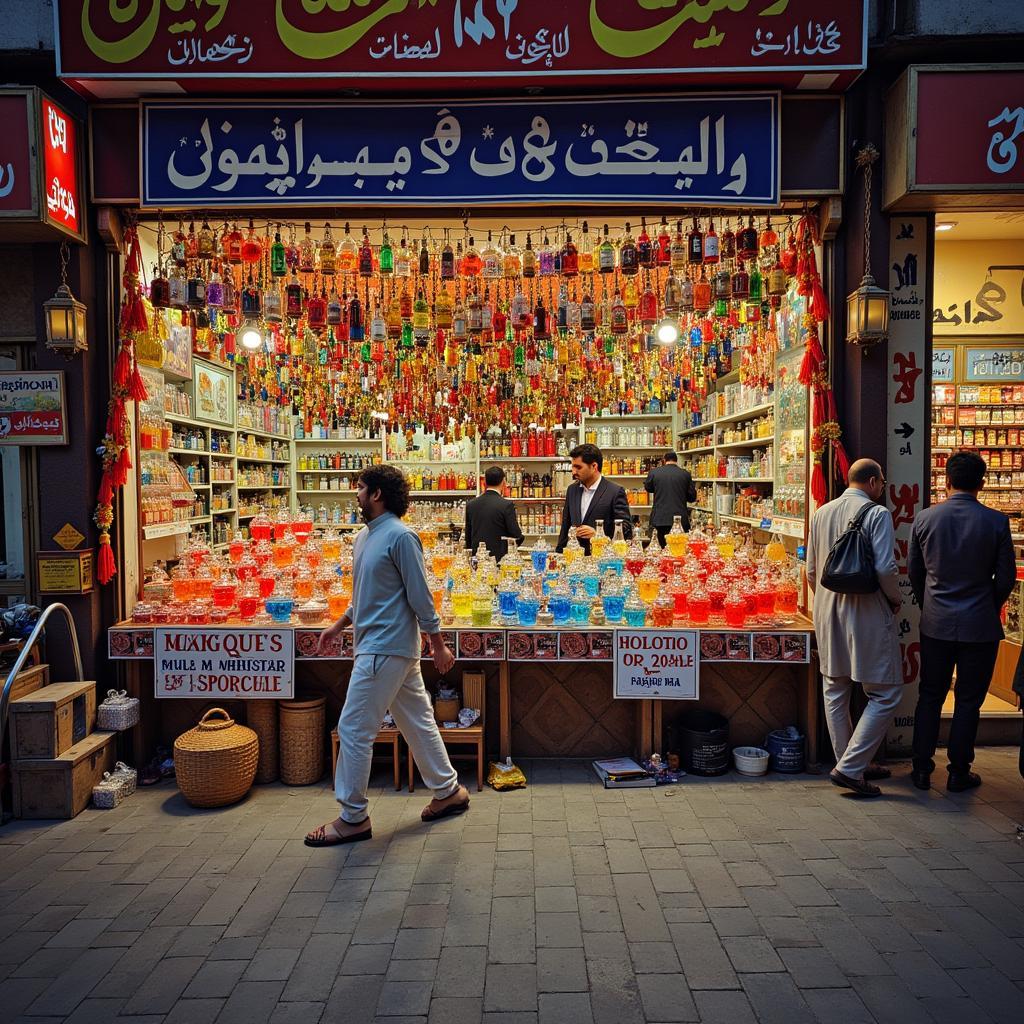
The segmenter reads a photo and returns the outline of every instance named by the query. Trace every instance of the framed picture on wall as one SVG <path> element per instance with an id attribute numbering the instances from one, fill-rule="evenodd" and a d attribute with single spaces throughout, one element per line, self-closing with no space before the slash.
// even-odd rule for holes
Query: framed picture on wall
<path id="1" fill-rule="evenodd" d="M 171 317 L 165 309 L 162 313 L 161 333 L 164 338 L 164 346 L 165 352 L 163 368 L 165 374 L 188 381 L 192 376 L 192 331 L 188 325 L 181 325 L 179 316 Z"/>
<path id="2" fill-rule="evenodd" d="M 200 359 L 193 359 L 192 372 L 194 395 L 193 414 L 195 419 L 222 426 L 232 427 L 234 420 L 235 381 L 232 371 Z"/>

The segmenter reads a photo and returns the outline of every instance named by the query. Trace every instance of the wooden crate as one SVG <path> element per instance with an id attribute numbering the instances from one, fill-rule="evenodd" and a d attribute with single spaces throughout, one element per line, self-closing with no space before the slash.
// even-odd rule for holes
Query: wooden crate
<path id="1" fill-rule="evenodd" d="M 41 664 L 24 669 L 15 677 L 10 694 L 10 701 L 13 702 L 48 685 L 49 681 L 49 668 L 47 664 Z"/>
<path id="2" fill-rule="evenodd" d="M 481 714 L 481 725 L 484 712 L 486 677 L 483 671 L 463 671 L 462 676 L 462 706 L 479 710 Z"/>
<path id="3" fill-rule="evenodd" d="M 90 803 L 93 786 L 101 780 L 104 772 L 112 770 L 116 759 L 116 732 L 94 732 L 56 758 L 27 760 L 13 763 L 12 786 L 14 815 L 18 818 L 37 819 L 73 818 Z"/>
<path id="4" fill-rule="evenodd" d="M 95 681 L 82 682 L 65 682 L 48 685 L 15 701 L 10 704 L 11 758 L 15 761 L 37 758 L 54 759 L 88 736 L 96 726 L 96 696 Z"/>

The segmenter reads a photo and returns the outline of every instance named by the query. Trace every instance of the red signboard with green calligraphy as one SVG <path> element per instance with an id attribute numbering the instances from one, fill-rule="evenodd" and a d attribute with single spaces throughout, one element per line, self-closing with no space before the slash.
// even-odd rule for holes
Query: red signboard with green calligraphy
<path id="1" fill-rule="evenodd" d="M 373 92 L 418 88 L 431 79 L 444 91 L 488 88 L 615 83 L 615 87 L 700 82 L 791 85 L 822 89 L 843 88 L 866 66 L 866 0 L 689 0 L 352 0 L 193 0 L 142 0 L 130 6 L 116 0 L 57 0 L 58 73 L 88 89 L 88 82 L 114 78 L 134 80 L 144 94 L 146 80 L 175 79 L 191 91 L 239 91 L 248 79 L 282 79 L 280 88 L 316 91 L 316 79 L 345 80 L 362 91 Z"/>

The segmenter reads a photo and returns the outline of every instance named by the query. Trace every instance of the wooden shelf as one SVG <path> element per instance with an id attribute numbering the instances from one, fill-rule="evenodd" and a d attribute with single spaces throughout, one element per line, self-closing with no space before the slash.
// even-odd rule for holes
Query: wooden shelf
<path id="1" fill-rule="evenodd" d="M 236 456 L 238 462 L 283 465 L 291 465 L 290 460 L 275 459 L 242 455 Z"/>
<path id="2" fill-rule="evenodd" d="M 705 454 L 715 451 L 715 445 L 708 445 L 696 448 L 688 449 L 678 449 L 677 454 L 680 458 L 701 454 Z"/>
<path id="3" fill-rule="evenodd" d="M 194 456 L 208 456 L 212 453 L 208 450 L 204 450 L 177 448 L 164 449 L 168 454 Z M 144 449 L 141 454 L 152 453 L 156 453 L 162 450 L 157 449 Z"/>
<path id="4" fill-rule="evenodd" d="M 289 490 L 292 488 L 287 484 L 278 485 L 258 484 L 238 484 L 236 488 L 240 491 L 252 491 L 275 490 Z"/>
<path id="5" fill-rule="evenodd" d="M 743 411 L 719 417 L 715 421 L 716 424 L 721 424 L 733 422 L 737 422 L 757 417 L 758 415 L 774 409 L 775 403 L 773 401 L 749 408 Z"/>
<path id="6" fill-rule="evenodd" d="M 313 445 L 356 444 L 381 446 L 381 438 L 338 438 L 334 439 L 308 438 L 291 438 L 294 444 L 298 444 Z"/>
<path id="7" fill-rule="evenodd" d="M 239 435 L 251 435 L 279 441 L 288 442 L 294 440 L 290 436 L 272 433 L 247 426 L 239 425 L 235 427 L 235 432 Z M 221 429 L 216 427 L 212 429 Z"/>
<path id="8" fill-rule="evenodd" d="M 680 430 L 677 435 L 679 437 L 684 437 L 713 429 L 716 422 L 712 420 L 701 424 Z"/>
<path id="9" fill-rule="evenodd" d="M 753 440 L 740 441 L 716 444 L 716 449 L 724 450 L 737 449 L 745 449 L 769 446 L 774 446 L 774 437 L 766 437 Z"/>

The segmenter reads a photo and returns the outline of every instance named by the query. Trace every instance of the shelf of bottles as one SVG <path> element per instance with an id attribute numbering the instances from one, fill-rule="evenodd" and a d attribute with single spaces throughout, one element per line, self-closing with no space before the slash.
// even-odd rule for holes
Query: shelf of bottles
<path id="1" fill-rule="evenodd" d="M 367 430 L 341 425 L 334 421 L 327 427 L 300 419 L 296 423 L 293 470 L 295 507 L 302 510 L 318 525 L 354 528 L 362 525 L 355 496 L 358 476 L 362 469 L 383 462 L 384 450 L 382 437 Z"/>
<path id="2" fill-rule="evenodd" d="M 979 497 L 982 502 L 1007 514 L 1014 535 L 1024 534 L 1024 383 L 989 384 L 937 383 L 932 385 L 932 423 L 931 502 L 935 503 L 945 499 L 945 467 L 948 457 L 956 450 L 976 451 L 986 462 L 988 469 L 985 486 Z"/>

